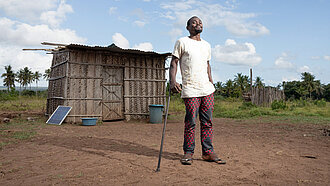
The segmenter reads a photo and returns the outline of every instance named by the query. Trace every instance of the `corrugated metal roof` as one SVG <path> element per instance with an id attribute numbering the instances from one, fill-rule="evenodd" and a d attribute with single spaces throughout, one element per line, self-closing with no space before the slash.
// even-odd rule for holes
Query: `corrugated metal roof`
<path id="1" fill-rule="evenodd" d="M 100 50 L 113 52 L 124 53 L 132 54 L 147 55 L 155 55 L 166 56 L 166 57 L 171 55 L 171 53 L 162 53 L 162 54 L 151 51 L 143 51 L 135 49 L 123 49 L 119 47 L 114 44 L 112 44 L 106 47 L 98 46 L 91 46 L 75 44 L 69 44 L 71 45 L 67 45 L 64 47 L 68 49 L 83 50 Z"/>

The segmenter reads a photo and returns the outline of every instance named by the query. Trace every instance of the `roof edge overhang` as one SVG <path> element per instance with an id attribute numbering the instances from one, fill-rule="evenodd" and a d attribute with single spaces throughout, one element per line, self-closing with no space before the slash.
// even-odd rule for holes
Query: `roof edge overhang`
<path id="1" fill-rule="evenodd" d="M 67 49 L 76 50 L 91 50 L 106 51 L 120 53 L 132 54 L 143 55 L 149 55 L 158 56 L 167 57 L 171 56 L 171 53 L 158 53 L 151 51 L 143 51 L 135 49 L 124 49 L 119 47 L 114 44 L 112 44 L 106 47 L 98 46 L 91 46 L 76 44 L 68 44 L 70 45 L 66 45 L 65 48 L 60 49 L 63 50 Z"/>

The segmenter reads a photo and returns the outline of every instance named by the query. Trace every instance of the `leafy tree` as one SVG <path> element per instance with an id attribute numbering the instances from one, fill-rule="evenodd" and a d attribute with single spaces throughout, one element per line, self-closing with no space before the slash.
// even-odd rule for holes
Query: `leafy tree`
<path id="1" fill-rule="evenodd" d="M 224 88 L 224 92 L 227 97 L 233 97 L 233 93 L 235 88 L 234 82 L 230 79 L 226 81 Z"/>
<path id="2" fill-rule="evenodd" d="M 7 87 L 8 91 L 14 87 L 15 87 L 15 74 L 12 69 L 11 65 L 7 65 L 6 67 L 5 65 L 5 71 L 7 71 L 0 76 L 5 79 L 3 80 L 4 84 L 3 85 Z"/>
<path id="3" fill-rule="evenodd" d="M 323 96 L 327 101 L 330 101 L 330 83 L 328 84 L 323 86 L 323 91 L 324 89 Z"/>
<path id="4" fill-rule="evenodd" d="M 49 80 L 50 76 L 51 69 L 46 69 L 44 75 L 43 73 L 43 78 L 47 80 Z"/>
<path id="5" fill-rule="evenodd" d="M 315 89 L 312 93 L 312 97 L 316 98 L 317 99 L 322 99 L 322 96 L 324 92 L 324 88 L 321 83 L 320 80 L 315 80 L 314 83 Z"/>
<path id="6" fill-rule="evenodd" d="M 15 81 L 17 81 L 20 85 L 20 91 L 23 84 L 23 69 L 21 69 L 16 73 L 16 77 Z"/>
<path id="7" fill-rule="evenodd" d="M 221 95 L 223 95 L 224 89 L 224 84 L 221 82 L 216 82 L 214 85 L 216 90 L 216 94 Z"/>
<path id="8" fill-rule="evenodd" d="M 260 88 L 265 86 L 265 85 L 262 81 L 264 80 L 262 78 L 258 76 L 258 78 L 257 76 L 254 84 L 254 86 Z"/>
<path id="9" fill-rule="evenodd" d="M 300 81 L 292 81 L 290 82 L 283 82 L 283 87 L 284 93 L 286 98 L 291 99 L 299 99 L 304 95 L 307 93 L 306 90 L 303 89 L 302 84 Z"/>
<path id="10" fill-rule="evenodd" d="M 310 73 L 306 72 L 302 72 L 304 73 L 301 73 L 301 79 L 304 81 L 302 82 L 309 94 L 310 99 L 312 95 L 312 92 L 316 90 L 316 84 L 314 78 L 315 80 L 315 76 Z"/>
<path id="11" fill-rule="evenodd" d="M 235 76 L 234 82 L 236 83 L 239 95 L 242 96 L 244 92 L 248 89 L 249 85 L 248 81 L 249 77 L 245 75 L 242 75 L 242 73 L 239 73 L 236 75 Z"/>
<path id="12" fill-rule="evenodd" d="M 24 67 L 24 69 L 20 69 L 19 72 L 18 77 L 21 84 L 24 88 L 25 91 L 27 86 L 27 85 L 32 83 L 33 79 L 33 74 L 31 70 L 27 67 Z"/>
<path id="13" fill-rule="evenodd" d="M 38 81 L 41 79 L 39 79 L 42 75 L 43 74 L 39 73 L 39 71 L 37 71 L 33 74 L 33 78 L 36 83 L 36 88 L 38 89 Z M 36 92 L 37 97 L 38 95 L 38 91 L 37 89 Z"/>
<path id="14" fill-rule="evenodd" d="M 39 71 L 36 71 L 33 76 L 33 78 L 36 83 L 36 87 L 38 88 L 38 81 L 41 79 L 39 79 L 42 75 L 43 74 L 39 73 Z"/>

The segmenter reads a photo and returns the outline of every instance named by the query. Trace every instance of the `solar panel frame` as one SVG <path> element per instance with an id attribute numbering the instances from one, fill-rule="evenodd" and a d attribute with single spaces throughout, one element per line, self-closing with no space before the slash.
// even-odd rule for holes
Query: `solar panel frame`
<path id="1" fill-rule="evenodd" d="M 71 110 L 73 108 L 69 106 L 63 106 L 59 105 L 53 113 L 46 122 L 48 124 L 52 124 L 61 125 L 64 120 Z M 62 108 L 67 109 L 62 111 L 61 110 Z M 52 121 L 52 119 L 56 121 L 57 122 Z M 56 118 L 57 117 L 59 118 Z"/>

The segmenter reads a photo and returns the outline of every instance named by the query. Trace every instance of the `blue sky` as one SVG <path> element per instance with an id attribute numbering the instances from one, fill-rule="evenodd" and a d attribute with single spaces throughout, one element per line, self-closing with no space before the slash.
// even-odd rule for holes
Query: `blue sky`
<path id="1" fill-rule="evenodd" d="M 0 73 L 4 73 L 4 66 L 11 64 L 16 71 L 27 66 L 34 71 L 44 72 L 44 70 L 50 67 L 52 56 L 43 52 L 30 52 L 22 51 L 22 48 L 50 48 L 39 43 L 46 41 L 65 44 L 76 43 L 89 45 L 106 46 L 114 43 L 123 48 L 133 48 L 147 51 L 151 50 L 162 53 L 172 52 L 176 39 L 189 35 L 185 28 L 187 19 L 194 15 L 200 16 L 204 24 L 202 38 L 210 43 L 212 48 L 212 58 L 211 62 L 213 78 L 215 82 L 219 81 L 223 82 L 233 78 L 238 72 L 249 76 L 249 69 L 253 68 L 253 77 L 261 76 L 266 85 L 276 86 L 283 81 L 300 80 L 300 73 L 306 71 L 311 73 L 324 84 L 330 83 L 330 26 L 329 22 L 330 14 L 330 1 L 320 0 L 208 0 L 201 1 L 193 0 L 97 0 L 93 1 L 83 0 L 31 0 L 27 1 L 13 0 L 0 0 Z M 43 80 L 38 83 L 42 86 L 47 86 L 47 82 Z"/>

